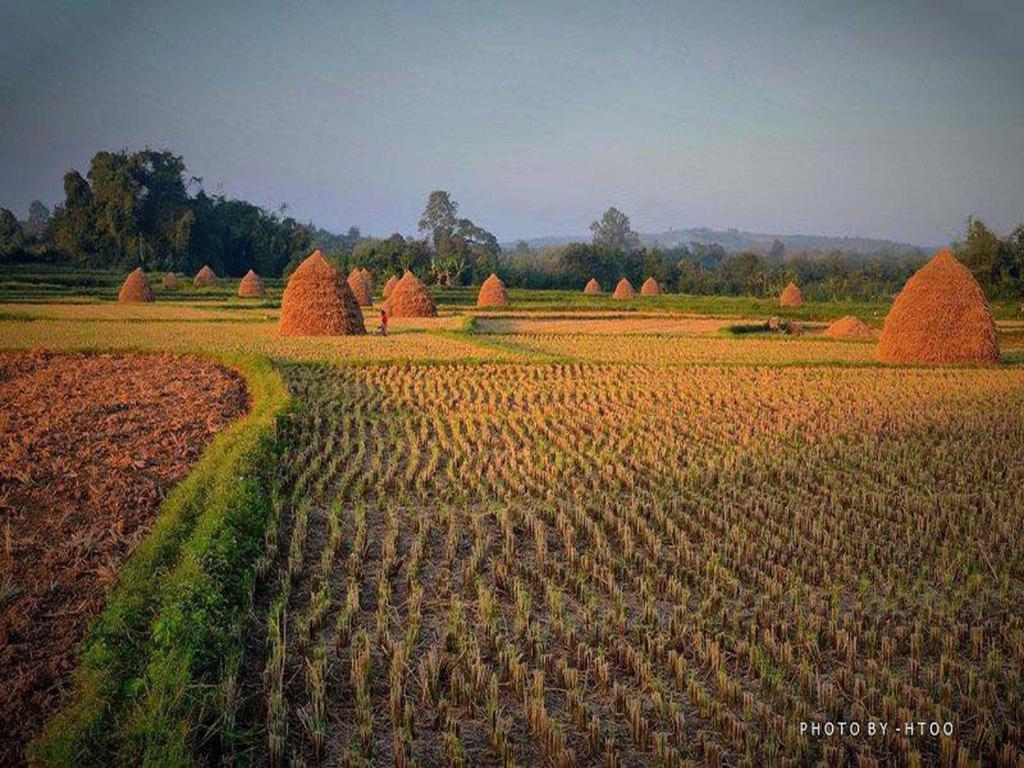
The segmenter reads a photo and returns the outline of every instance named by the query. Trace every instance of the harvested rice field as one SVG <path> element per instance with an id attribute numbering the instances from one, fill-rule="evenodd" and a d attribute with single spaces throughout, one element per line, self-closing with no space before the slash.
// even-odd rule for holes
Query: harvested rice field
<path id="1" fill-rule="evenodd" d="M 2 518 L 0 648 L 0 765 L 19 761 L 25 740 L 37 733 L 45 718 L 55 711 L 75 660 L 74 652 L 90 620 L 103 608 L 106 590 L 116 581 L 118 569 L 152 528 L 159 504 L 217 433 L 247 410 L 246 384 L 238 373 L 204 360 L 163 356 L 4 354 L 0 355 L 0 514 Z"/>

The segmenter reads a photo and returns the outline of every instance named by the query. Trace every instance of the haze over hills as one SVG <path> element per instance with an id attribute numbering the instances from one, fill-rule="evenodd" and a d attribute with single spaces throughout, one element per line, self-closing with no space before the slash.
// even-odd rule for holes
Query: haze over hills
<path id="1" fill-rule="evenodd" d="M 923 250 L 921 246 L 883 239 L 852 236 L 837 236 L 798 234 L 778 234 L 747 232 L 733 228 L 722 230 L 701 227 L 695 228 L 670 229 L 660 233 L 640 233 L 641 242 L 648 246 L 672 247 L 693 242 L 720 245 L 728 252 L 750 251 L 763 253 L 769 250 L 776 239 L 782 242 L 788 252 L 841 250 L 845 252 L 868 253 L 890 252 L 896 255 Z M 567 244 L 571 242 L 590 242 L 590 234 L 549 236 L 525 240 L 534 249 Z M 503 243 L 502 248 L 513 249 L 516 243 Z"/>

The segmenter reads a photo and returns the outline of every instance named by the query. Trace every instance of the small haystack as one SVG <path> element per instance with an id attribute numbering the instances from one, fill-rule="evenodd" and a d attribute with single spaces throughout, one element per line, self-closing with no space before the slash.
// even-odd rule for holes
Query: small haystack
<path id="1" fill-rule="evenodd" d="M 250 269 L 240 282 L 237 295 L 241 298 L 262 298 L 265 294 L 265 287 L 262 280 L 254 270 Z"/>
<path id="2" fill-rule="evenodd" d="M 802 293 L 799 288 L 794 282 L 790 282 L 781 293 L 780 298 L 780 306 L 790 308 L 800 308 L 803 304 L 803 298 Z"/>
<path id="3" fill-rule="evenodd" d="M 358 268 L 354 268 L 350 273 L 347 279 L 348 284 L 359 306 L 363 307 L 372 306 L 372 297 L 368 282 Z"/>
<path id="4" fill-rule="evenodd" d="M 174 290 L 178 288 L 179 284 L 179 280 L 176 274 L 172 272 L 167 272 L 163 274 L 161 282 L 164 289 L 169 290 Z"/>
<path id="5" fill-rule="evenodd" d="M 279 333 L 289 336 L 313 336 L 366 334 L 362 313 L 350 288 L 341 272 L 324 258 L 320 250 L 316 250 L 300 264 L 290 276 L 283 295 L 279 325 Z"/>
<path id="6" fill-rule="evenodd" d="M 909 279 L 897 297 L 885 321 L 876 352 L 879 361 L 890 363 L 997 363 L 1000 357 L 994 320 L 982 290 L 972 274 L 947 250 L 942 250 Z"/>
<path id="7" fill-rule="evenodd" d="M 155 300 L 149 283 L 141 267 L 132 271 L 128 276 L 122 286 L 118 295 L 118 302 L 151 302 Z"/>
<path id="8" fill-rule="evenodd" d="M 394 287 L 385 303 L 385 308 L 388 314 L 393 317 L 433 317 L 437 315 L 436 306 L 423 284 L 412 272 L 407 270 L 403 276 Z"/>
<path id="9" fill-rule="evenodd" d="M 837 339 L 862 340 L 872 339 L 876 338 L 876 334 L 874 330 L 863 321 L 855 316 L 845 316 L 831 323 L 824 332 L 824 336 Z"/>
<path id="10" fill-rule="evenodd" d="M 215 285 L 217 280 L 217 275 L 208 265 L 204 265 L 195 276 L 193 282 L 195 287 L 202 287 Z"/>
<path id="11" fill-rule="evenodd" d="M 368 269 L 364 268 L 359 269 L 361 275 L 362 275 L 367 286 L 370 294 L 372 298 L 374 287 L 374 283 L 372 275 Z"/>
<path id="12" fill-rule="evenodd" d="M 583 290 L 584 294 L 593 295 L 602 293 L 602 289 L 600 285 L 596 279 L 592 278 L 588 282 Z"/>
<path id="13" fill-rule="evenodd" d="M 482 284 L 478 295 L 477 307 L 508 306 L 509 300 L 506 288 L 504 284 L 496 274 L 492 273 Z"/>
<path id="14" fill-rule="evenodd" d="M 657 281 L 652 277 L 648 277 L 642 285 L 640 293 L 643 296 L 653 296 L 660 295 L 662 292 L 661 288 Z"/>
<path id="15" fill-rule="evenodd" d="M 635 297 L 636 293 L 630 281 L 626 278 L 622 278 L 618 283 L 613 294 L 615 299 L 630 299 Z"/>
<path id="16" fill-rule="evenodd" d="M 386 300 L 390 295 L 394 288 L 399 282 L 399 278 L 394 275 L 390 276 L 385 285 L 383 291 L 383 298 Z"/>

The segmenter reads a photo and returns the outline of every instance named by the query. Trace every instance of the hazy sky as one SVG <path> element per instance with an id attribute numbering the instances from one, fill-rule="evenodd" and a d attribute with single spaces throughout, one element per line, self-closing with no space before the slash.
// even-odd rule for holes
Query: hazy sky
<path id="1" fill-rule="evenodd" d="M 84 172 L 95 150 L 152 147 L 174 149 L 209 190 L 275 207 L 287 201 L 294 216 L 340 231 L 355 223 L 368 233 L 412 232 L 430 189 L 449 189 L 467 216 L 504 239 L 580 232 L 611 203 L 626 211 L 641 232 L 688 226 L 734 227 L 781 233 L 861 234 L 930 244 L 948 241 L 972 212 L 1002 231 L 1024 220 L 1024 3 L 820 2 L 597 3 L 517 2 L 319 4 L 234 2 L 0 2 L 0 203 L 23 215 L 34 197 L 52 203 L 62 199 L 61 176 L 72 166 Z"/>

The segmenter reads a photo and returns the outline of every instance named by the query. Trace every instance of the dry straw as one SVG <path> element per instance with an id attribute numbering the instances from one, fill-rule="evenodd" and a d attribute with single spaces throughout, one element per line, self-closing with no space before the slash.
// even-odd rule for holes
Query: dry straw
<path id="1" fill-rule="evenodd" d="M 477 307 L 485 307 L 508 306 L 509 300 L 506 288 L 504 284 L 496 274 L 492 273 L 482 284 L 478 295 L 477 303 Z"/>
<path id="2" fill-rule="evenodd" d="M 803 304 L 803 298 L 802 293 L 799 288 L 794 282 L 790 282 L 781 293 L 780 298 L 780 306 L 791 308 L 800 308 Z"/>
<path id="3" fill-rule="evenodd" d="M 177 288 L 179 284 L 179 278 L 172 272 L 163 273 L 162 280 L 162 284 L 165 289 L 169 290 L 173 290 Z"/>
<path id="4" fill-rule="evenodd" d="M 640 292 L 642 296 L 654 296 L 662 294 L 662 290 L 658 282 L 652 277 L 648 277 L 643 284 Z"/>
<path id="5" fill-rule="evenodd" d="M 354 335 L 366 333 L 361 311 L 349 286 L 341 272 L 324 258 L 320 250 L 316 250 L 296 268 L 289 279 L 283 295 L 279 328 L 281 335 L 297 336 Z"/>
<path id="6" fill-rule="evenodd" d="M 845 316 L 831 323 L 824 332 L 825 337 L 840 339 L 863 340 L 872 339 L 876 338 L 876 332 L 862 320 L 854 316 Z"/>
<path id="7" fill-rule="evenodd" d="M 630 299 L 635 297 L 636 293 L 630 281 L 626 278 L 622 278 L 618 283 L 613 294 L 615 299 Z"/>
<path id="8" fill-rule="evenodd" d="M 423 284 L 412 272 L 407 270 L 403 276 L 394 287 L 385 304 L 388 314 L 394 317 L 433 317 L 437 315 L 436 306 Z"/>
<path id="9" fill-rule="evenodd" d="M 386 300 L 390 295 L 394 288 L 399 282 L 399 278 L 394 275 L 390 276 L 385 285 L 383 291 L 383 298 Z"/>
<path id="10" fill-rule="evenodd" d="M 982 290 L 972 274 L 947 250 L 942 250 L 909 279 L 897 297 L 885 321 L 876 354 L 880 361 L 890 363 L 997 363 L 1000 357 L 994 320 Z"/>
<path id="11" fill-rule="evenodd" d="M 588 281 L 583 291 L 585 294 L 592 295 L 598 294 L 602 293 L 602 289 L 600 285 L 596 279 L 593 278 Z"/>
<path id="12" fill-rule="evenodd" d="M 238 290 L 238 297 L 245 298 L 259 298 L 265 296 L 265 287 L 262 280 L 254 270 L 250 269 L 240 282 Z"/>
<path id="13" fill-rule="evenodd" d="M 125 280 L 118 295 L 118 302 L 150 302 L 154 301 L 154 297 L 148 281 L 141 267 L 132 271 Z"/>
<path id="14" fill-rule="evenodd" d="M 215 284 L 217 279 L 217 275 L 208 265 L 204 265 L 195 276 L 193 282 L 195 287 L 200 287 L 211 286 Z"/>
<path id="15" fill-rule="evenodd" d="M 353 268 L 348 277 L 347 282 L 359 306 L 372 306 L 372 295 L 369 283 L 362 273 L 358 268 Z"/>

